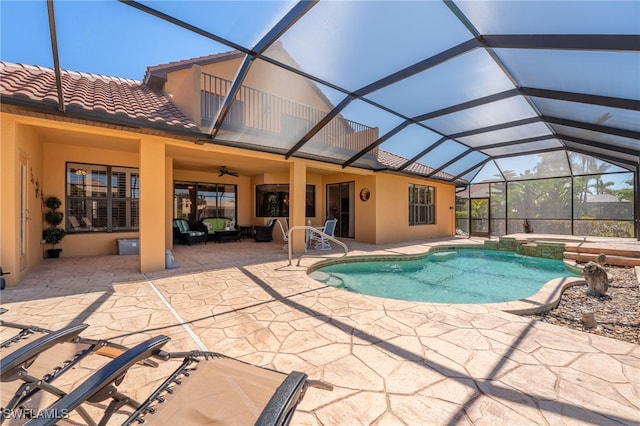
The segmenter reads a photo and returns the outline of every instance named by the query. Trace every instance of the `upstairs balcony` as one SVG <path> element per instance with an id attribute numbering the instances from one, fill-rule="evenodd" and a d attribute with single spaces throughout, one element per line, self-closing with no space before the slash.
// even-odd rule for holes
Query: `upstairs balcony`
<path id="1" fill-rule="evenodd" d="M 243 85 L 238 91 L 221 129 L 222 137 L 227 139 L 280 148 L 287 150 L 294 146 L 312 127 L 326 116 L 328 112 L 304 104 Z M 339 115 L 332 120 L 302 147 L 301 151 L 310 154 L 342 159 L 346 159 L 366 148 L 378 138 L 378 129 L 349 120 Z M 212 126 L 232 84 L 230 80 L 206 73 L 201 73 L 200 107 L 201 113 L 201 122 L 203 126 Z M 377 147 L 362 157 L 366 161 L 377 161 Z"/>

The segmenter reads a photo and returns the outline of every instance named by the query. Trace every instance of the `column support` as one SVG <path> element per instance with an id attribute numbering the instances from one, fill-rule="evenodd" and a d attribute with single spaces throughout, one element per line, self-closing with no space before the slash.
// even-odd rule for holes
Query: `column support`
<path id="1" fill-rule="evenodd" d="M 157 138 L 149 137 L 143 137 L 140 141 L 140 214 L 139 220 L 140 250 L 140 271 L 144 273 L 165 270 L 166 228 L 166 205 L 165 201 L 166 193 L 165 187 L 166 183 L 165 177 L 166 173 L 165 150 L 165 145 L 163 141 Z"/>
<path id="2" fill-rule="evenodd" d="M 289 221 L 290 227 L 297 226 L 304 226 L 306 214 L 306 163 L 298 159 L 293 159 L 290 164 L 289 173 Z M 292 244 L 292 253 L 304 253 L 305 236 L 304 232 L 298 231 L 289 236 L 289 244 Z"/>

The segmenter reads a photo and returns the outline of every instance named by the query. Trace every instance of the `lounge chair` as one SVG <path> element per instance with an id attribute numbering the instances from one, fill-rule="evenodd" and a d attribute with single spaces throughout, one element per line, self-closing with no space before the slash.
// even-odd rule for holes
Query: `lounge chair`
<path id="1" fill-rule="evenodd" d="M 71 215 L 69 217 L 69 222 L 73 230 L 77 230 L 81 228 L 81 226 L 76 217 Z"/>
<path id="2" fill-rule="evenodd" d="M 14 323 L 0 320 L 0 331 L 4 339 L 0 343 L 0 354 L 4 354 L 6 349 L 13 350 L 18 346 L 25 344 L 29 339 L 33 338 L 36 334 L 40 335 L 43 333 L 49 333 L 50 331 L 39 327 Z M 8 312 L 3 307 L 1 313 Z"/>
<path id="3" fill-rule="evenodd" d="M 253 229 L 254 234 L 254 238 L 256 242 L 269 242 L 273 240 L 273 236 L 272 235 L 274 226 L 276 221 L 275 219 L 271 219 L 265 226 L 254 226 Z"/>
<path id="4" fill-rule="evenodd" d="M 3 412 L 9 412 L 22 405 L 36 393 L 43 390 L 59 397 L 65 393 L 50 383 L 65 371 L 72 367 L 72 361 L 65 363 L 66 357 L 57 354 L 47 353 L 46 357 L 38 357 L 43 353 L 57 345 L 73 341 L 88 326 L 83 324 L 67 327 L 55 332 L 42 334 L 39 338 L 14 340 L 13 351 L 8 354 L 3 354 L 0 369 L 0 380 L 3 390 L 1 398 Z M 17 382 L 15 389 L 11 389 L 10 382 Z M 85 356 L 80 354 L 79 358 Z"/>
<path id="5" fill-rule="evenodd" d="M 2 385 L 1 401 L 3 413 L 36 409 L 42 397 L 35 397 L 41 390 L 58 399 L 65 395 L 64 391 L 51 383 L 70 369 L 76 369 L 77 364 L 90 355 L 97 354 L 111 358 L 115 358 L 125 352 L 128 348 L 101 340 L 83 338 L 78 335 L 87 328 L 87 324 L 72 325 L 56 331 L 50 331 L 36 327 L 19 325 L 10 323 L 8 327 L 31 331 L 30 335 L 24 335 L 19 339 L 12 339 L 12 344 L 3 349 L 0 367 L 0 381 Z M 83 408 L 78 412 L 84 420 L 89 422 L 91 418 Z M 147 365 L 158 366 L 153 362 Z M 6 322 L 3 327 L 7 327 Z M 35 337 L 36 332 L 39 337 Z"/>
<path id="6" fill-rule="evenodd" d="M 173 219 L 174 240 L 190 246 L 191 244 L 196 243 L 204 242 L 206 245 L 207 239 L 207 232 L 200 230 L 192 230 L 190 226 L 188 221 L 184 219 Z"/>
<path id="7" fill-rule="evenodd" d="M 100 424 L 106 424 L 114 414 L 128 416 L 123 425 L 146 423 L 153 425 L 165 424 L 169 425 L 180 424 L 285 425 L 289 423 L 296 408 L 309 386 L 331 390 L 332 386 L 308 379 L 306 374 L 298 372 L 287 374 L 246 363 L 217 353 L 197 351 L 171 353 L 161 350 L 170 339 L 166 336 L 158 336 L 141 343 L 118 357 L 97 371 L 83 383 L 46 409 L 47 414 L 67 414 L 89 402 L 98 404 L 104 409 L 100 419 L 94 419 Z M 140 404 L 130 399 L 119 387 L 124 389 L 127 370 L 136 363 L 152 356 L 176 365 L 157 388 Z M 27 422 L 28 426 L 56 424 L 56 418 L 37 418 Z"/>
<path id="8" fill-rule="evenodd" d="M 314 248 L 317 250 L 331 250 L 331 246 L 330 241 L 328 237 L 334 237 L 335 229 L 338 219 L 327 219 L 322 230 L 323 234 L 314 234 L 315 238 L 311 237 L 315 242 Z"/>

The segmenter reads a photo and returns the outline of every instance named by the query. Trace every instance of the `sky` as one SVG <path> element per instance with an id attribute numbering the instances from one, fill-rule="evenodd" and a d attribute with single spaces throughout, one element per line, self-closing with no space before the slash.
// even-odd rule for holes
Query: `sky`
<path id="1" fill-rule="evenodd" d="M 63 69 L 142 80 L 147 66 L 150 66 L 232 50 L 232 48 L 200 36 L 115 0 L 107 1 L 85 0 L 81 1 L 55 0 L 54 7 L 60 64 Z M 294 2 L 288 1 L 262 1 L 258 2 L 238 1 L 210 1 L 188 2 L 163 1 L 159 2 L 142 2 L 150 5 L 154 8 L 222 36 L 236 43 L 251 45 L 261 38 L 269 27 L 283 16 Z M 2 61 L 52 67 L 53 61 L 46 0 L 0 0 L 0 57 Z M 225 19 L 211 19 L 223 15 Z"/>

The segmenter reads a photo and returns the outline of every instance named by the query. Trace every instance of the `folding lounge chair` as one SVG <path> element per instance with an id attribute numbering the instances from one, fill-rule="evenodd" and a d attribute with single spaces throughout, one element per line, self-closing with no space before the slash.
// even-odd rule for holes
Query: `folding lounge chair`
<path id="1" fill-rule="evenodd" d="M 106 424 L 114 414 L 121 416 L 127 405 L 138 405 L 121 425 L 145 423 L 152 425 L 188 424 L 193 425 L 214 424 L 219 425 L 230 424 L 285 425 L 289 423 L 297 405 L 302 399 L 308 386 L 312 386 L 331 390 L 332 386 L 308 379 L 306 374 L 298 372 L 287 374 L 243 362 L 217 353 L 197 351 L 170 353 L 163 351 L 162 347 L 170 340 L 168 336 L 157 336 L 134 347 L 97 371 L 82 384 L 67 395 L 47 408 L 46 413 L 69 413 L 87 402 L 100 403 L 103 407 L 110 398 L 101 419 L 96 420 L 100 424 Z M 127 371 L 133 364 L 151 356 L 178 364 L 160 385 L 139 405 L 115 387 L 124 385 L 123 379 Z M 30 421 L 27 425 L 51 425 L 56 422 L 56 418 L 37 418 Z"/>
<path id="2" fill-rule="evenodd" d="M 98 354 L 113 358 L 118 356 L 128 349 L 125 347 L 101 340 L 88 339 L 79 336 L 89 325 L 83 324 L 69 326 L 57 331 L 50 331 L 36 327 L 10 324 L 16 328 L 27 330 L 37 329 L 40 337 L 31 339 L 24 337 L 14 341 L 10 351 L 5 348 L 0 359 L 0 381 L 2 385 L 2 392 L 0 398 L 2 405 L 2 413 L 9 413 L 18 410 L 36 409 L 42 397 L 36 402 L 31 398 L 40 391 L 44 391 L 51 395 L 54 399 L 58 399 L 65 395 L 64 391 L 52 384 L 55 379 L 76 366 L 90 354 Z M 88 421 L 92 418 L 83 410 L 78 410 L 79 414 Z M 4 414 L 0 419 L 1 424 L 5 419 Z M 153 361 L 150 366 L 158 366 Z"/>
<path id="3" fill-rule="evenodd" d="M 3 390 L 1 398 L 3 412 L 10 412 L 20 406 L 38 391 L 44 390 L 58 397 L 65 395 L 63 391 L 50 384 L 53 380 L 66 371 L 75 363 L 72 359 L 65 363 L 65 357 L 54 356 L 55 362 L 49 352 L 46 357 L 48 359 L 44 363 L 37 359 L 41 354 L 59 344 L 74 341 L 78 334 L 88 327 L 85 323 L 62 329 L 58 331 L 44 334 L 38 338 L 29 340 L 23 339 L 15 342 L 20 346 L 14 346 L 14 350 L 0 359 L 0 380 Z M 6 383 L 18 381 L 20 382 L 12 396 L 7 390 L 11 387 Z M 78 358 L 83 358 L 87 354 L 80 354 Z"/>
<path id="4" fill-rule="evenodd" d="M 4 353 L 3 351 L 10 348 L 13 349 L 18 345 L 23 344 L 28 340 L 37 334 L 48 333 L 51 331 L 36 326 L 26 325 L 9 322 L 0 319 L 0 353 Z"/>

